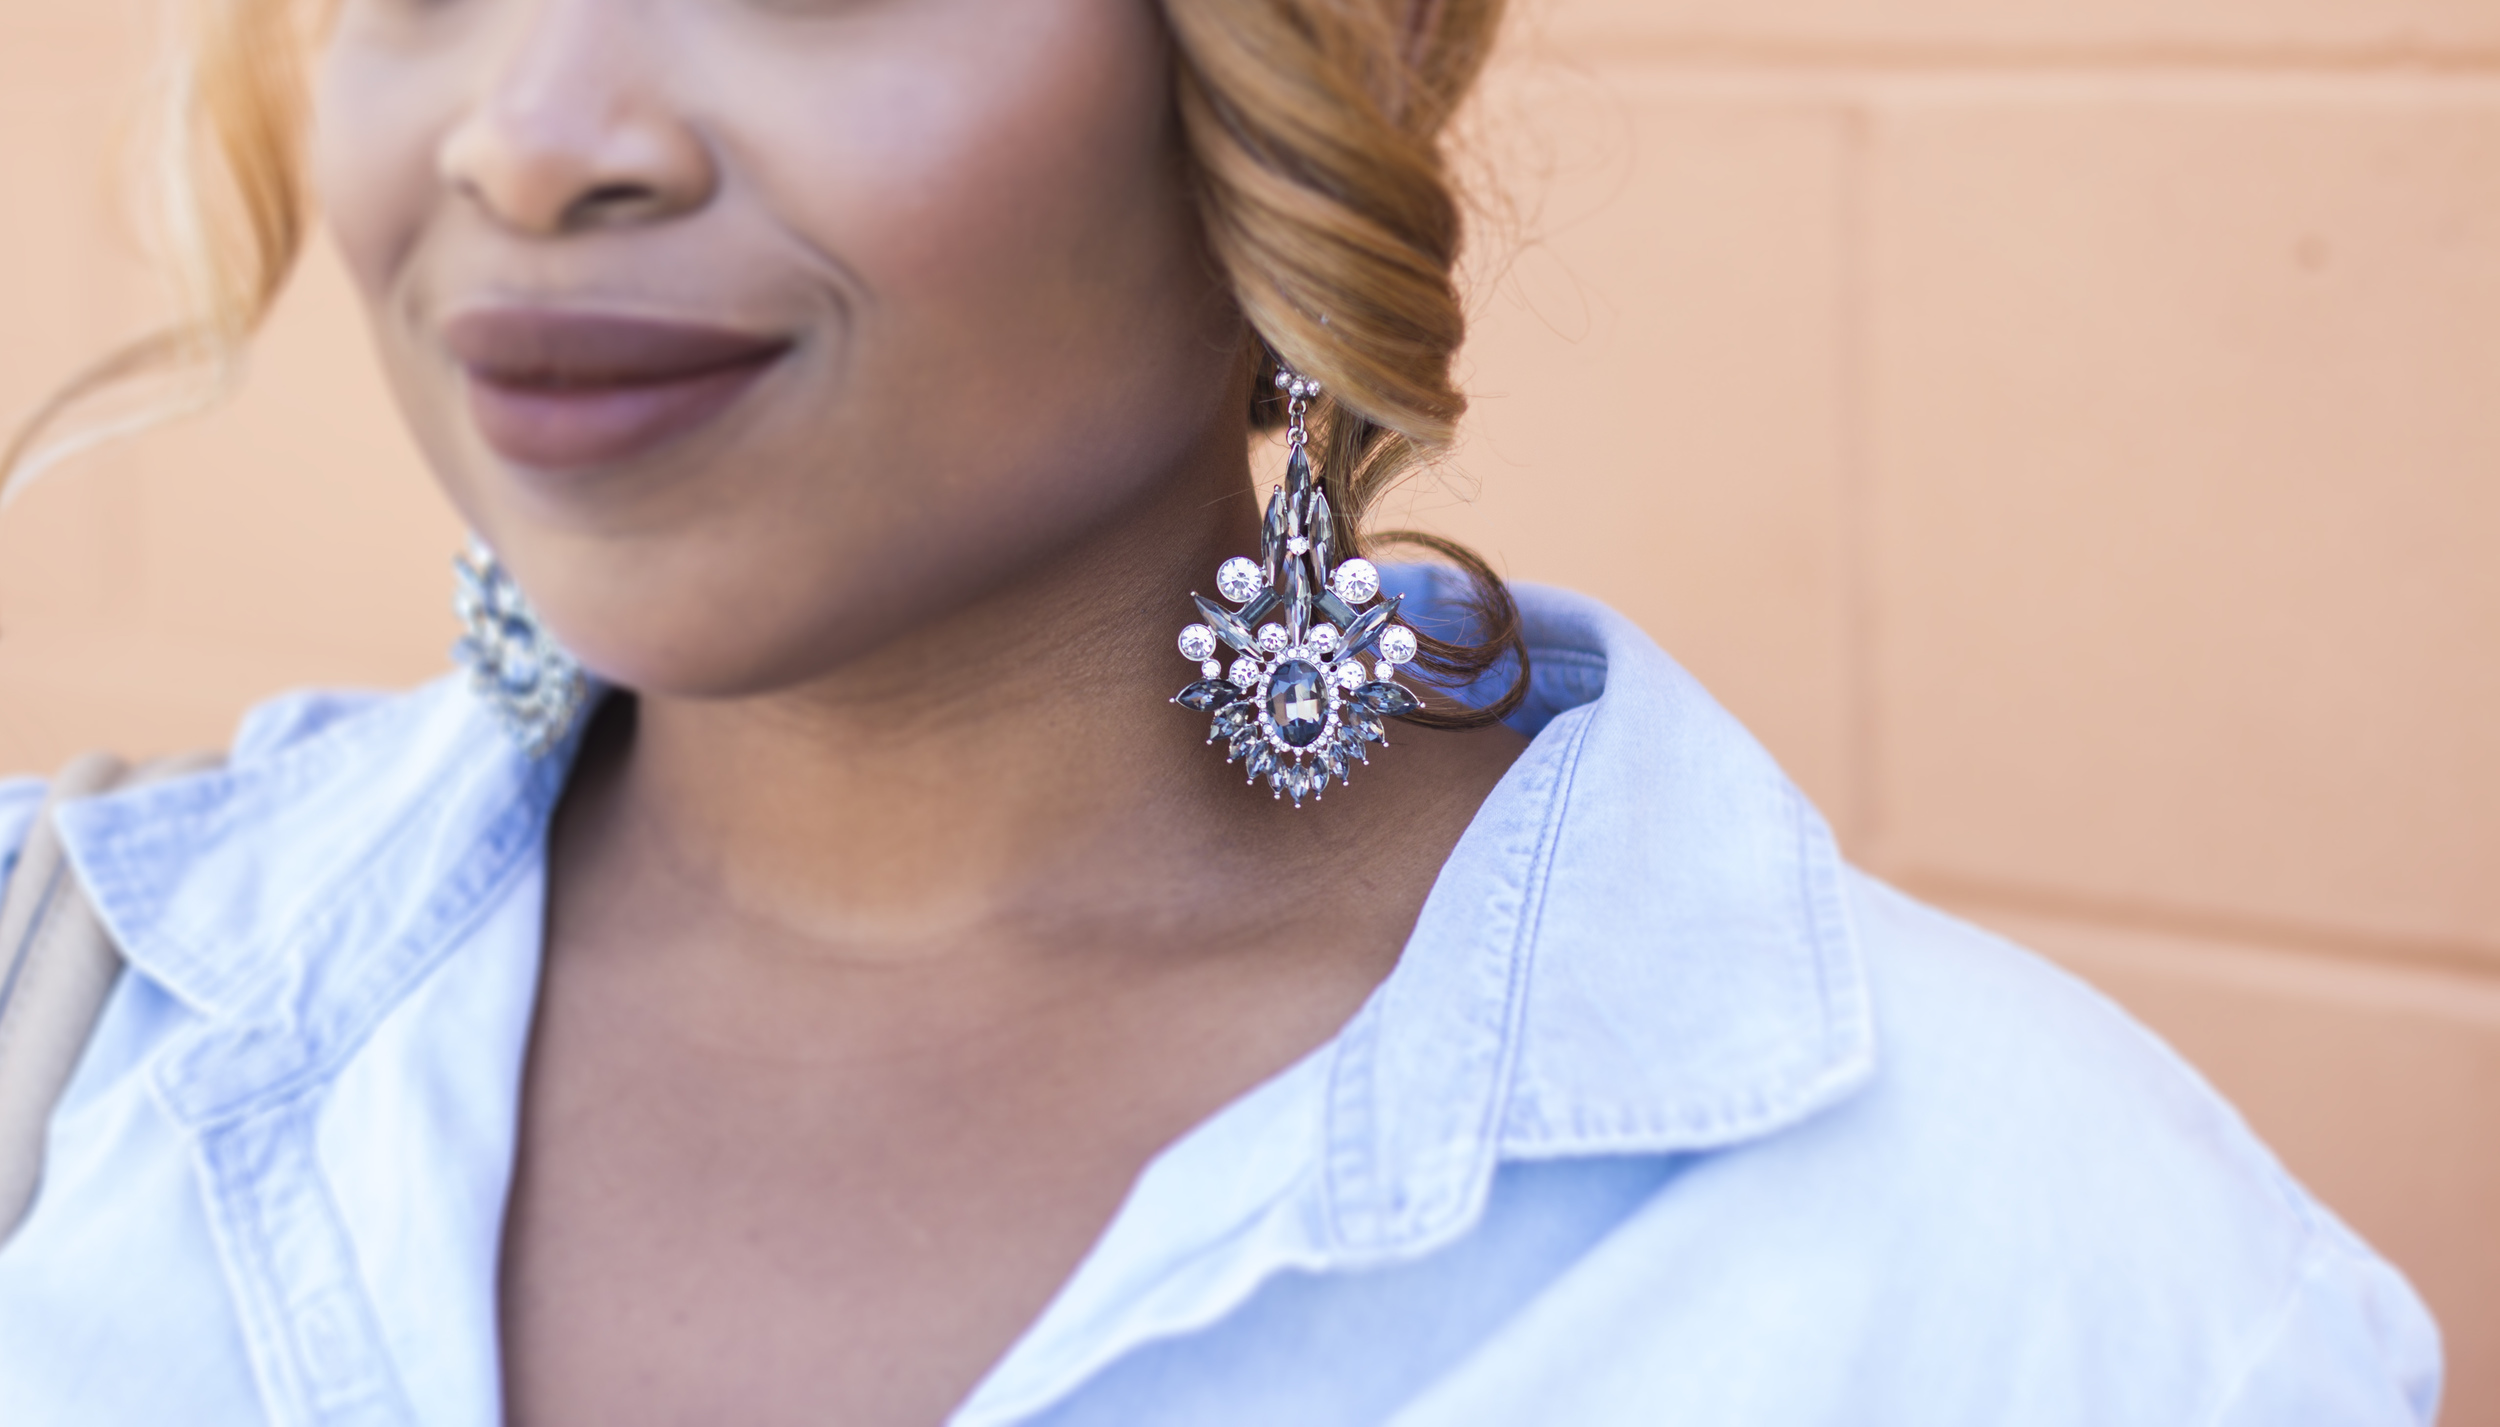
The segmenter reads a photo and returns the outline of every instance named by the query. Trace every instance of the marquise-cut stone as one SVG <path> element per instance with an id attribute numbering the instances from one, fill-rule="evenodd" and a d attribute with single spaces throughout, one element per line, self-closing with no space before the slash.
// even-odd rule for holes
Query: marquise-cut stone
<path id="1" fill-rule="evenodd" d="M 1192 599 L 1207 624 L 1224 642 L 1245 653 L 1255 652 L 1256 640 L 1243 620 L 1214 602 L 1193 592 Z"/>
<path id="2" fill-rule="evenodd" d="M 476 569 L 464 560 L 454 560 L 456 582 L 455 609 L 463 622 L 474 622 L 479 612 L 490 609 L 491 601 L 487 589 Z"/>
<path id="3" fill-rule="evenodd" d="M 1175 696 L 1173 701 L 1196 712 L 1208 712 L 1245 699 L 1245 691 L 1228 681 L 1217 679 L 1201 679 L 1187 686 Z"/>
<path id="4" fill-rule="evenodd" d="M 1247 774 L 1253 779 L 1263 776 L 1275 769 L 1278 759 L 1278 754 L 1272 745 L 1262 741 L 1249 754 L 1245 767 Z"/>
<path id="5" fill-rule="evenodd" d="M 1396 615 L 1402 603 L 1403 596 L 1393 596 L 1364 613 L 1344 630 L 1341 640 L 1341 650 L 1349 656 L 1369 648 L 1381 631 Z"/>
<path id="6" fill-rule="evenodd" d="M 1283 579 L 1278 588 L 1286 603 L 1288 633 L 1293 642 L 1302 642 L 1310 625 L 1311 605 L 1308 575 L 1302 564 L 1296 561 L 1287 566 Z"/>
<path id="7" fill-rule="evenodd" d="M 1299 495 L 1310 490 L 1315 484 L 1311 467 L 1304 448 L 1295 446 L 1290 457 L 1283 489 Z"/>
<path id="8" fill-rule="evenodd" d="M 1270 678 L 1267 705 L 1269 717 L 1282 741 L 1295 748 L 1308 747 L 1319 738 L 1325 726 L 1326 704 L 1320 669 L 1301 660 L 1287 660 L 1276 667 Z"/>
<path id="9" fill-rule="evenodd" d="M 1390 716 L 1401 716 L 1412 713 L 1421 707 L 1421 701 L 1411 690 L 1393 682 L 1371 682 L 1354 689 L 1350 697 L 1359 708 L 1374 713 Z"/>

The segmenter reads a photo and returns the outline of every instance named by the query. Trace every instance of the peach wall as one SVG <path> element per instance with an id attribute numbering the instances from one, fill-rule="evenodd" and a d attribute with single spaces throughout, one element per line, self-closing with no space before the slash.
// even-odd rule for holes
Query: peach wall
<path id="1" fill-rule="evenodd" d="M 1554 0 L 1530 11 L 1488 101 L 1479 152 L 1505 176 L 1533 240 L 1488 265 L 1469 383 L 1481 395 L 1473 437 L 1414 512 L 1497 553 L 1511 574 L 1588 588 L 1640 618 L 1765 738 L 1875 870 L 2067 962 L 2147 1018 L 2236 1100 L 2297 1173 L 2411 1273 L 2445 1321 L 2454 1362 L 2449 1424 L 2500 1427 L 2500 548 L 2500 7 L 2483 0 Z M 390 420 L 334 265 L 317 253 L 232 408 L 104 454 L 25 496 L 0 524 L 0 767 L 43 767 L 95 743 L 135 750 L 215 743 L 250 698 L 301 681 L 402 683 L 444 667 L 446 564 L 458 534 Z M 142 0 L 0 0 L 0 412 L 22 409 L 74 359 L 151 310 L 104 161 L 146 54 Z"/>

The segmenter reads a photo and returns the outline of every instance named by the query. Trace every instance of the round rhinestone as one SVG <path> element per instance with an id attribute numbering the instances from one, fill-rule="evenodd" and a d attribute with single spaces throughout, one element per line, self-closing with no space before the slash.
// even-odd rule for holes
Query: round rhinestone
<path id="1" fill-rule="evenodd" d="M 1338 564 L 1330 579 L 1331 588 L 1338 596 L 1350 604 L 1359 605 L 1373 598 L 1379 592 L 1379 576 L 1377 568 L 1368 560 L 1356 556 Z"/>
<path id="2" fill-rule="evenodd" d="M 1219 568 L 1216 578 L 1217 587 L 1223 597 L 1236 603 L 1245 603 L 1254 598 L 1264 586 L 1264 572 L 1257 562 L 1245 557 L 1234 557 L 1225 561 Z"/>
<path id="3" fill-rule="evenodd" d="M 1393 682 L 1398 671 L 1395 665 L 1382 661 L 1376 665 L 1374 676 L 1379 682 Z"/>
<path id="4" fill-rule="evenodd" d="M 1417 640 L 1414 632 L 1405 625 L 1391 624 L 1381 631 L 1378 641 L 1379 656 L 1385 663 L 1400 664 L 1411 662 L 1417 653 Z"/>
<path id="5" fill-rule="evenodd" d="M 1193 623 L 1184 627 L 1178 637 L 1178 649 L 1185 658 L 1200 661 L 1208 660 L 1216 653 L 1218 642 L 1215 632 L 1205 624 Z"/>
<path id="6" fill-rule="evenodd" d="M 1200 669 L 1203 677 L 1213 679 L 1222 675 L 1224 666 L 1218 661 L 1211 658 L 1201 662 Z"/>
<path id="7" fill-rule="evenodd" d="M 1287 550 L 1294 555 L 1300 555 L 1308 553 L 1311 544 L 1307 538 L 1297 536 L 1289 539 L 1287 543 Z"/>
<path id="8" fill-rule="evenodd" d="M 1306 643 L 1312 650 L 1325 653 L 1334 649 L 1339 641 L 1340 633 L 1333 624 L 1323 622 L 1313 626 L 1306 636 Z"/>
<path id="9" fill-rule="evenodd" d="M 1271 622 L 1260 627 L 1256 634 L 1257 642 L 1262 648 L 1271 652 L 1283 652 L 1290 642 L 1288 634 L 1283 625 Z"/>
<path id="10" fill-rule="evenodd" d="M 1262 664 L 1255 658 L 1245 654 L 1234 660 L 1227 676 L 1236 687 L 1247 689 L 1255 686 L 1262 671 Z"/>
<path id="11" fill-rule="evenodd" d="M 1339 686 L 1349 689 L 1368 681 L 1369 677 L 1358 659 L 1350 659 L 1334 667 L 1332 677 Z"/>

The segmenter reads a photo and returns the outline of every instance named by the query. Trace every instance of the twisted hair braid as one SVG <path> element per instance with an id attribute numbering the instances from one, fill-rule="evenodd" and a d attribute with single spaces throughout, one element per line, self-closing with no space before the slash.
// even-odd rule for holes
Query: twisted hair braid
<path id="1" fill-rule="evenodd" d="M 1285 416 L 1271 379 L 1276 357 L 1321 383 L 1326 394 L 1311 415 L 1313 453 L 1338 523 L 1337 549 L 1405 543 L 1431 550 L 1459 568 L 1470 584 L 1471 641 L 1446 640 L 1419 631 L 1419 666 L 1444 683 L 1470 683 L 1510 657 L 1513 674 L 1501 695 L 1475 709 L 1429 708 L 1408 721 L 1443 727 L 1473 727 L 1506 717 L 1525 696 L 1528 664 L 1515 603 L 1483 559 L 1453 542 L 1413 531 L 1365 533 L 1364 520 L 1384 492 L 1426 456 L 1448 447 L 1467 404 L 1450 373 L 1466 327 L 1455 275 L 1464 224 L 1445 153 L 1445 130 L 1482 68 L 1501 20 L 1503 0 L 1164 0 L 1178 55 L 1176 101 L 1194 166 L 1203 227 L 1247 320 L 1268 350 L 1251 394 L 1254 427 L 1273 430 Z"/>

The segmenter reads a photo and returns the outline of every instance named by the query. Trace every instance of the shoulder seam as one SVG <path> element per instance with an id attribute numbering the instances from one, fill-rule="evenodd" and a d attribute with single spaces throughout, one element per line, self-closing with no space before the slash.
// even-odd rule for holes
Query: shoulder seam
<path id="1" fill-rule="evenodd" d="M 2276 1352 L 2297 1313 L 2300 1304 L 2339 1247 L 2321 1228 L 2314 1216 L 2304 1215 L 2304 1250 L 2290 1284 L 2236 1367 L 2221 1378 L 2219 1391 L 2210 1408 L 2198 1416 L 2199 1427 L 2219 1427 L 2257 1376 L 2259 1367 Z"/>

